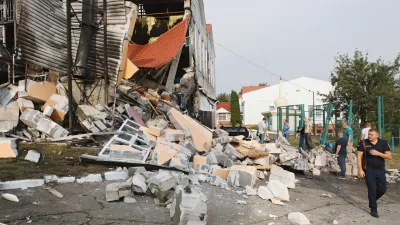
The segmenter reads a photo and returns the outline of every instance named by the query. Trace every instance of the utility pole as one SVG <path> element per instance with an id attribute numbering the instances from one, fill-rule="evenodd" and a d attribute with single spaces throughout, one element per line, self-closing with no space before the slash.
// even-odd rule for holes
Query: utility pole
<path id="1" fill-rule="evenodd" d="M 316 131 L 315 118 L 315 92 L 310 90 L 307 91 L 314 93 L 313 94 L 313 105 L 312 109 L 313 123 L 313 133 L 314 137 L 316 135 Z"/>
<path id="2" fill-rule="evenodd" d="M 71 135 L 73 132 L 73 112 L 74 112 L 72 104 L 73 100 L 72 91 L 72 58 L 71 47 L 72 43 L 71 34 L 71 2 L 70 0 L 66 0 L 67 12 L 67 66 L 68 86 L 68 100 L 69 108 L 68 112 L 69 116 L 69 134 Z"/>

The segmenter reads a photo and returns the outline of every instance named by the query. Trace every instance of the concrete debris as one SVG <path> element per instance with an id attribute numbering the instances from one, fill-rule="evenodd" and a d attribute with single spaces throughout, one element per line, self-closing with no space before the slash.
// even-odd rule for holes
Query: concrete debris
<path id="1" fill-rule="evenodd" d="M 137 203 L 137 200 L 135 198 L 127 196 L 125 196 L 124 199 L 124 203 L 131 204 Z"/>
<path id="2" fill-rule="evenodd" d="M 105 173 L 104 174 L 105 180 L 109 181 L 118 180 L 124 180 L 128 178 L 128 172 L 124 171 L 110 171 Z"/>
<path id="3" fill-rule="evenodd" d="M 20 119 L 21 121 L 29 127 L 36 129 L 39 123 L 39 120 L 43 118 L 45 116 L 40 111 L 29 109 L 27 109 L 21 114 Z"/>
<path id="4" fill-rule="evenodd" d="M 44 117 L 39 119 L 36 129 L 53 138 L 60 138 L 68 136 L 68 131 L 56 123 L 49 119 Z"/>
<path id="5" fill-rule="evenodd" d="M 98 182 L 102 181 L 102 177 L 101 174 L 90 174 L 86 176 L 76 180 L 76 182 L 81 184 L 82 183 L 89 183 Z"/>
<path id="6" fill-rule="evenodd" d="M 161 171 L 156 175 L 147 180 L 147 182 L 149 186 L 149 188 L 153 194 L 158 191 L 164 192 L 168 190 L 169 190 L 177 185 L 177 183 L 173 176 L 168 172 L 166 171 Z"/>
<path id="7" fill-rule="evenodd" d="M 261 198 L 265 200 L 268 200 L 274 198 L 274 196 L 268 188 L 267 186 L 261 186 L 258 188 L 258 192 L 257 195 Z"/>
<path id="8" fill-rule="evenodd" d="M 282 202 L 279 200 L 275 199 L 271 199 L 271 203 L 277 205 L 285 206 L 286 204 Z"/>
<path id="9" fill-rule="evenodd" d="M 12 194 L 6 193 L 1 194 L 2 197 L 7 200 L 14 202 L 19 202 L 19 200 L 17 196 Z"/>
<path id="10" fill-rule="evenodd" d="M 214 146 L 218 144 L 225 144 L 230 142 L 230 140 L 229 136 L 222 136 L 224 137 L 220 137 L 212 140 L 212 145 Z"/>
<path id="11" fill-rule="evenodd" d="M 168 125 L 169 124 L 166 120 L 162 119 L 158 122 L 157 127 L 157 128 L 161 128 L 159 129 L 164 130 Z"/>
<path id="12" fill-rule="evenodd" d="M 398 169 L 388 169 L 386 172 L 386 179 L 388 183 L 400 183 L 400 173 Z"/>
<path id="13" fill-rule="evenodd" d="M 133 191 L 137 193 L 146 193 L 148 188 L 146 183 L 146 179 L 143 175 L 139 174 L 135 174 L 131 179 L 133 187 Z"/>
<path id="14" fill-rule="evenodd" d="M 59 178 L 57 182 L 60 184 L 69 183 L 74 183 L 76 179 L 75 177 L 63 177 Z"/>
<path id="15" fill-rule="evenodd" d="M 39 162 L 41 155 L 40 153 L 34 150 L 29 150 L 25 158 L 25 160 L 37 163 L 38 162 Z"/>
<path id="16" fill-rule="evenodd" d="M 289 194 L 287 186 L 278 180 L 270 180 L 267 186 L 267 187 L 277 200 L 288 201 L 289 201 Z"/>
<path id="17" fill-rule="evenodd" d="M 164 137 L 166 141 L 175 142 L 186 139 L 185 138 L 185 135 L 183 130 L 166 129 L 164 131 Z"/>
<path id="18" fill-rule="evenodd" d="M 154 136 L 158 137 L 161 136 L 161 129 L 157 127 L 151 126 L 149 128 L 149 133 Z"/>
<path id="19" fill-rule="evenodd" d="M 18 155 L 17 146 L 17 142 L 16 144 L 17 139 L 13 138 L 1 138 L 0 136 L 0 158 L 16 158 Z"/>
<path id="20" fill-rule="evenodd" d="M 63 194 L 62 194 L 58 191 L 53 188 L 48 188 L 50 189 L 47 189 L 50 193 L 57 197 L 61 199 L 64 197 Z"/>
<path id="21" fill-rule="evenodd" d="M 242 200 L 237 200 L 237 202 L 236 203 L 241 205 L 245 205 L 248 203 L 246 201 Z"/>
<path id="22" fill-rule="evenodd" d="M 306 216 L 302 213 L 298 212 L 292 212 L 288 214 L 288 219 L 292 222 L 296 224 L 303 225 L 305 225 L 310 224 L 310 222 Z"/>
<path id="23" fill-rule="evenodd" d="M 289 188 L 295 188 L 295 177 L 294 173 L 287 171 L 280 167 L 275 165 L 273 165 L 271 169 L 271 173 L 269 177 L 269 181 L 275 180 L 279 180 L 280 181 Z"/>
<path id="24" fill-rule="evenodd" d="M 30 179 L 26 180 L 20 180 L 12 181 L 0 182 L 0 190 L 4 190 L 21 189 L 25 189 L 33 187 L 37 187 L 41 186 L 45 183 L 44 180 L 45 179 Z"/>
<path id="25" fill-rule="evenodd" d="M 266 179 L 265 175 L 263 171 L 257 171 L 257 178 L 261 180 L 265 180 Z"/>
<path id="26" fill-rule="evenodd" d="M 107 185 L 106 188 L 106 201 L 110 202 L 111 201 L 116 201 L 123 197 L 126 197 L 132 195 L 131 191 L 131 187 L 130 183 L 126 182 L 122 183 L 112 183 Z"/>
<path id="27" fill-rule="evenodd" d="M 322 197 L 325 197 L 332 198 L 332 195 L 323 193 L 324 194 L 319 195 Z"/>
<path id="28" fill-rule="evenodd" d="M 278 216 L 271 214 L 269 214 L 269 217 L 273 219 L 279 218 L 278 217 Z"/>
<path id="29" fill-rule="evenodd" d="M 210 183 L 210 184 L 215 186 L 224 188 L 228 186 L 227 181 L 217 176 L 211 176 Z"/>
<path id="30" fill-rule="evenodd" d="M 42 108 L 43 113 L 48 106 L 49 106 L 54 109 L 52 111 L 51 109 L 50 119 L 57 123 L 62 123 L 60 122 L 64 121 L 65 116 L 69 110 L 68 99 L 67 97 L 56 94 L 53 94 L 46 102 L 42 107 Z"/>
<path id="31" fill-rule="evenodd" d="M 181 186 L 177 186 L 175 193 L 175 197 L 171 206 L 170 215 L 173 220 L 174 224 L 179 225 L 186 225 L 190 220 L 192 224 L 194 221 L 206 223 L 207 221 L 207 208 L 206 199 L 202 197 L 202 193 L 194 190 L 190 192 L 186 192 Z"/>
<path id="32" fill-rule="evenodd" d="M 229 175 L 227 179 L 228 181 L 228 185 L 233 186 L 237 186 L 244 187 L 248 186 L 253 187 L 256 181 L 257 170 L 256 168 L 251 166 L 235 165 L 230 168 L 230 170 Z"/>
<path id="33" fill-rule="evenodd" d="M 250 196 L 256 196 L 257 194 L 257 190 L 249 186 L 246 186 L 245 189 L 247 195 Z"/>
<path id="34" fill-rule="evenodd" d="M 336 225 L 340 224 L 337 222 L 339 221 L 334 220 L 333 219 L 333 224 Z"/>

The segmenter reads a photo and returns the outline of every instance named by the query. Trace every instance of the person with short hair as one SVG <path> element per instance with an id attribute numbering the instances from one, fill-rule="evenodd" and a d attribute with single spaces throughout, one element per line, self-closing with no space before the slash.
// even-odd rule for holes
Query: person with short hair
<path id="1" fill-rule="evenodd" d="M 304 124 L 305 142 L 305 149 L 310 150 L 312 149 L 312 142 L 311 135 L 312 125 L 310 121 L 309 121 L 307 117 L 305 117 L 303 118 Z"/>
<path id="2" fill-rule="evenodd" d="M 358 176 L 365 179 L 368 190 L 369 207 L 371 210 L 370 214 L 374 217 L 379 218 L 377 207 L 377 200 L 383 196 L 387 190 L 386 171 L 385 160 L 389 160 L 392 159 L 392 154 L 388 142 L 384 140 L 379 138 L 379 134 L 378 130 L 371 128 L 368 133 L 368 139 L 360 141 L 358 145 L 357 150 Z"/>
<path id="3" fill-rule="evenodd" d="M 359 140 L 363 140 L 368 139 L 368 132 L 371 128 L 371 124 L 370 123 L 366 123 L 365 126 L 366 127 L 362 129 L 361 134 L 361 139 Z"/>
<path id="4" fill-rule="evenodd" d="M 286 119 L 283 120 L 284 124 L 283 129 L 283 134 L 287 141 L 288 139 L 289 141 L 290 126 Z"/>
<path id="5" fill-rule="evenodd" d="M 264 143 L 266 131 L 266 118 L 263 118 L 262 121 L 261 120 L 258 124 L 258 133 L 260 137 L 260 139 L 259 143 L 262 144 Z"/>
<path id="6" fill-rule="evenodd" d="M 352 152 L 353 154 L 353 148 L 354 136 L 352 128 L 349 126 L 347 122 L 345 122 L 343 123 L 344 133 L 344 138 L 347 142 L 346 150 L 347 152 L 347 157 L 350 164 L 354 163 L 353 162 L 353 157 Z"/>
<path id="7" fill-rule="evenodd" d="M 339 139 L 335 142 L 336 154 L 337 160 L 340 167 L 341 171 L 338 176 L 338 179 L 345 179 L 346 173 L 346 154 L 347 156 L 346 150 L 347 142 L 343 137 L 343 132 L 339 132 L 338 135 Z"/>

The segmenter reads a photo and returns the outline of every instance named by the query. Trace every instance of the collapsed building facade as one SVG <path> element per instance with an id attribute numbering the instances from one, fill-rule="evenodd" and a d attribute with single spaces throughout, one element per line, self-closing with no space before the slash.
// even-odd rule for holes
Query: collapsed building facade
<path id="1" fill-rule="evenodd" d="M 60 82 L 67 89 L 68 62 L 70 57 L 72 68 L 72 85 L 73 105 L 86 104 L 95 105 L 99 103 L 103 105 L 113 105 L 114 98 L 118 98 L 117 87 L 125 81 L 132 82 L 145 88 L 154 90 L 160 94 L 165 91 L 174 95 L 181 110 L 188 113 L 210 127 L 215 126 L 215 56 L 212 29 L 211 25 L 205 23 L 203 0 L 167 0 L 163 1 L 147 0 L 109 0 L 105 1 L 99 0 L 68 1 L 64 0 L 16 0 L 14 1 L 1 1 L 9 7 L 7 24 L 11 24 L 3 38 L 3 43 L 7 43 L 3 49 L 10 53 L 2 53 L 2 84 L 7 82 L 16 84 L 20 78 L 30 79 L 39 75 L 44 75 L 39 81 L 46 80 L 55 83 Z M 71 40 L 68 40 L 68 31 L 71 31 Z"/>

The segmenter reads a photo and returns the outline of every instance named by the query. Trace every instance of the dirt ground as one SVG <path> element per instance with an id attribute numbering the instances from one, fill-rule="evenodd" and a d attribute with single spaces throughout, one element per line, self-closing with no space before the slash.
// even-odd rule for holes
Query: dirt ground
<path id="1" fill-rule="evenodd" d="M 379 212 L 381 217 L 377 219 L 372 217 L 368 214 L 367 190 L 364 182 L 355 179 L 337 180 L 333 175 L 325 174 L 317 179 L 308 179 L 300 174 L 296 174 L 296 178 L 300 180 L 295 189 L 289 190 L 290 200 L 285 206 L 273 205 L 270 201 L 261 199 L 257 196 L 251 196 L 247 200 L 236 192 L 244 188 L 235 188 L 227 190 L 205 184 L 201 186 L 202 190 L 208 198 L 208 225 L 230 224 L 247 225 L 265 225 L 272 221 L 277 225 L 291 224 L 287 218 L 287 214 L 291 212 L 303 212 L 314 225 L 332 224 L 334 219 L 340 224 L 374 224 L 397 225 L 400 217 L 400 184 L 392 184 L 388 185 L 388 192 L 379 202 Z M 105 202 L 105 188 L 107 181 L 93 184 L 66 184 L 54 187 L 64 195 L 63 199 L 57 198 L 43 188 L 31 188 L 27 190 L 13 190 L 7 192 L 17 195 L 20 200 L 19 204 L 0 198 L 0 222 L 10 225 L 26 224 L 31 219 L 31 224 L 46 225 L 86 224 L 91 225 L 136 224 L 140 225 L 173 224 L 169 218 L 169 209 L 156 205 L 150 196 L 135 196 L 137 203 L 131 204 L 126 204 L 122 202 Z M 240 205 L 236 203 L 237 199 L 247 201 L 247 205 Z M 259 181 L 257 186 L 265 185 L 265 181 Z M 330 194 L 332 198 L 320 196 L 322 194 Z M 276 220 L 271 218 L 269 214 L 277 216 Z"/>
<path id="2" fill-rule="evenodd" d="M 97 155 L 100 150 L 84 148 L 70 148 L 65 144 L 33 143 L 20 143 L 18 148 L 20 153 L 16 159 L 0 159 L 0 180 L 5 181 L 13 180 L 43 178 L 43 175 L 53 174 L 59 176 L 76 176 L 80 177 L 90 173 L 99 173 L 110 170 L 105 166 L 97 165 L 81 164 L 78 157 L 82 154 L 90 154 Z M 36 163 L 23 160 L 29 150 L 35 150 L 44 154 L 44 159 Z"/>

